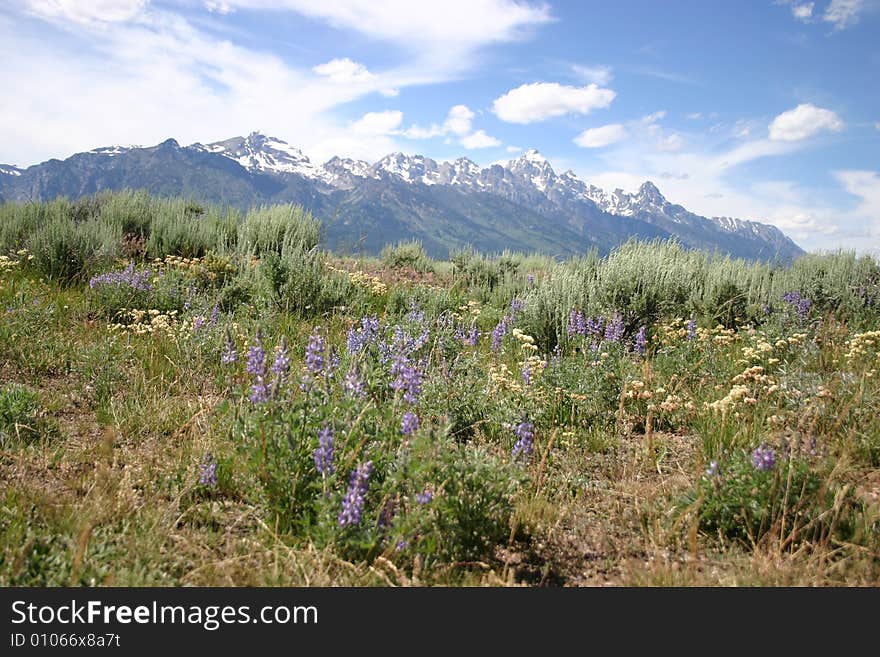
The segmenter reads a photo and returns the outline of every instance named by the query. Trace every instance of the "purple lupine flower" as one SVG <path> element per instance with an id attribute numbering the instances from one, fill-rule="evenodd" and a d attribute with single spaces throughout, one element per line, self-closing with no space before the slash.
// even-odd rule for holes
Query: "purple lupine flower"
<path id="1" fill-rule="evenodd" d="M 596 317 L 597 318 L 590 317 L 585 320 L 585 334 L 592 337 L 594 340 L 600 340 L 604 332 L 604 318 L 600 316 Z"/>
<path id="2" fill-rule="evenodd" d="M 419 428 L 419 419 L 417 415 L 411 411 L 407 411 L 403 416 L 401 424 L 401 433 L 404 435 L 410 435 L 416 432 Z"/>
<path id="3" fill-rule="evenodd" d="M 420 493 L 416 494 L 416 500 L 418 504 L 425 505 L 429 503 L 433 500 L 434 495 L 432 491 L 426 488 L 425 490 Z"/>
<path id="4" fill-rule="evenodd" d="M 522 371 L 521 377 L 525 385 L 528 386 L 531 384 L 531 367 L 525 366 Z"/>
<path id="5" fill-rule="evenodd" d="M 534 286 L 535 282 L 535 276 L 532 274 L 528 274 L 527 277 L 527 283 L 530 287 Z"/>
<path id="6" fill-rule="evenodd" d="M 89 287 L 93 289 L 104 286 L 121 288 L 126 287 L 136 291 L 148 292 L 153 288 L 151 283 L 154 273 L 149 267 L 139 271 L 135 270 L 134 263 L 130 263 L 124 270 L 112 272 L 108 272 L 92 277 L 89 282 Z"/>
<path id="7" fill-rule="evenodd" d="M 804 320 L 807 318 L 813 302 L 809 299 L 802 296 L 799 292 L 792 291 L 784 294 L 783 296 L 783 300 L 793 306 L 799 319 Z"/>
<path id="8" fill-rule="evenodd" d="M 238 355 L 236 345 L 231 333 L 227 330 L 223 353 L 221 357 L 221 364 L 227 365 L 236 363 L 238 359 Z"/>
<path id="9" fill-rule="evenodd" d="M 338 516 L 338 524 L 342 527 L 359 524 L 362 518 L 365 497 L 369 482 L 369 478 L 372 471 L 373 465 L 371 461 L 367 461 L 351 472 L 349 486 L 342 503 L 342 508 Z"/>
<path id="10" fill-rule="evenodd" d="M 330 347 L 330 354 L 328 360 L 327 374 L 332 375 L 335 370 L 339 367 L 340 363 L 340 359 L 339 355 L 334 347 Z"/>
<path id="11" fill-rule="evenodd" d="M 634 348 L 635 352 L 641 356 L 644 356 L 646 352 L 647 344 L 646 326 L 641 326 L 638 331 L 635 337 L 634 342 Z"/>
<path id="12" fill-rule="evenodd" d="M 478 342 L 479 337 L 479 333 L 475 323 L 471 327 L 467 334 L 463 337 L 463 344 L 467 346 L 476 346 Z"/>
<path id="13" fill-rule="evenodd" d="M 259 404 L 267 402 L 269 398 L 269 387 L 263 374 L 257 374 L 251 387 L 250 401 L 255 404 Z"/>
<path id="14" fill-rule="evenodd" d="M 305 363 L 308 370 L 311 374 L 319 375 L 323 372 L 325 364 L 324 354 L 326 345 L 324 340 L 319 334 L 315 333 L 310 336 L 306 349 L 305 356 Z"/>
<path id="15" fill-rule="evenodd" d="M 271 369 L 272 373 L 281 376 L 285 375 L 289 371 L 290 361 L 287 342 L 285 337 L 283 337 L 281 343 L 276 347 L 274 359 Z"/>
<path id="16" fill-rule="evenodd" d="M 260 329 L 258 329 L 253 343 L 248 350 L 247 373 L 255 375 L 263 374 L 265 369 L 265 351 L 262 344 L 262 335 Z"/>
<path id="17" fill-rule="evenodd" d="M 710 477 L 716 477 L 719 473 L 719 466 L 718 461 L 712 460 L 709 465 L 709 467 L 705 470 L 705 474 Z"/>
<path id="18" fill-rule="evenodd" d="M 360 399 L 364 397 L 366 393 L 366 387 L 362 379 L 355 368 L 351 368 L 343 379 L 343 386 L 347 394 L 354 398 Z"/>
<path id="19" fill-rule="evenodd" d="M 403 391 L 403 401 L 413 404 L 417 403 L 422 389 L 422 373 L 418 366 L 413 364 L 409 357 L 402 353 L 397 353 L 393 361 L 391 368 L 391 375 L 396 377 L 392 383 L 392 388 L 397 392 Z"/>
<path id="20" fill-rule="evenodd" d="M 518 439 L 513 448 L 512 455 L 515 460 L 519 455 L 528 456 L 532 454 L 534 449 L 534 424 L 524 419 L 515 427 L 514 432 Z"/>
<path id="21" fill-rule="evenodd" d="M 408 541 L 404 540 L 405 539 L 401 539 L 397 541 L 396 548 L 395 548 L 397 552 L 400 552 L 404 550 L 408 547 Z"/>
<path id="22" fill-rule="evenodd" d="M 413 322 L 420 323 L 424 322 L 425 318 L 425 314 L 420 308 L 416 300 L 412 299 L 410 302 L 410 310 L 406 317 L 407 321 Z"/>
<path id="23" fill-rule="evenodd" d="M 348 332 L 347 339 L 347 350 L 350 355 L 358 354 L 369 344 L 375 340 L 378 334 L 379 326 L 378 318 L 375 316 L 364 316 L 361 320 L 359 328 L 352 327 Z"/>
<path id="24" fill-rule="evenodd" d="M 515 298 L 511 300 L 510 309 L 510 313 L 509 317 L 511 322 L 515 322 L 518 317 L 523 310 L 525 306 L 525 301 Z"/>
<path id="25" fill-rule="evenodd" d="M 218 464 L 215 458 L 210 452 L 206 452 L 199 467 L 200 470 L 199 483 L 205 486 L 212 487 L 216 485 L 218 480 L 216 472 Z"/>
<path id="26" fill-rule="evenodd" d="M 323 477 L 331 474 L 336 470 L 333 464 L 334 452 L 334 433 L 332 428 L 325 424 L 318 433 L 319 443 L 314 452 L 314 460 L 317 472 Z"/>
<path id="27" fill-rule="evenodd" d="M 507 333 L 508 329 L 508 318 L 506 317 L 499 322 L 493 330 L 491 336 L 491 343 L 490 345 L 491 351 L 496 352 L 501 348 L 503 339 Z"/>
<path id="28" fill-rule="evenodd" d="M 604 339 L 608 342 L 620 342 L 624 334 L 624 324 L 622 316 L 618 313 L 615 313 L 613 317 L 606 323 Z"/>
<path id="29" fill-rule="evenodd" d="M 751 457 L 753 467 L 757 470 L 764 471 L 768 471 L 774 468 L 776 461 L 776 454 L 774 450 L 768 446 L 761 445 L 752 452 Z"/>
<path id="30" fill-rule="evenodd" d="M 573 309 L 570 312 L 568 321 L 567 332 L 569 336 L 580 335 L 584 335 L 586 331 L 585 319 L 583 312 Z"/>
<path id="31" fill-rule="evenodd" d="M 691 341 L 695 339 L 697 334 L 696 332 L 697 324 L 696 317 L 692 316 L 689 321 L 687 325 L 687 340 Z"/>
<path id="32" fill-rule="evenodd" d="M 196 333 L 204 326 L 206 321 L 204 316 L 197 316 L 193 322 L 193 332 Z"/>
<path id="33" fill-rule="evenodd" d="M 218 304 L 214 304 L 211 311 L 209 319 L 209 326 L 216 326 L 219 321 L 219 308 Z"/>
<path id="34" fill-rule="evenodd" d="M 770 315 L 772 312 L 772 308 L 770 304 L 768 303 L 764 303 L 762 307 L 763 313 L 766 315 Z"/>

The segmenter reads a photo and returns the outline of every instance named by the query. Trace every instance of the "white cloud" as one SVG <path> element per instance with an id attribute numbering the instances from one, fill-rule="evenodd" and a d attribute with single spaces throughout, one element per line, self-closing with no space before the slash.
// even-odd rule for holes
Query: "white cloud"
<path id="1" fill-rule="evenodd" d="M 486 134 L 483 130 L 478 130 L 464 137 L 459 141 L 465 148 L 470 150 L 494 147 L 500 146 L 502 142 L 499 140 Z"/>
<path id="2" fill-rule="evenodd" d="M 225 0 L 205 0 L 204 5 L 209 12 L 225 15 L 231 13 L 232 9 L 230 5 Z"/>
<path id="3" fill-rule="evenodd" d="M 575 74 L 586 82 L 596 84 L 602 86 L 609 84 L 613 78 L 612 68 L 608 66 L 589 66 L 573 65 L 572 68 Z"/>
<path id="4" fill-rule="evenodd" d="M 30 12 L 47 19 L 63 19 L 85 24 L 92 23 L 104 23 L 130 21 L 140 15 L 147 5 L 148 0 L 89 0 L 85 2 L 81 0 L 26 0 L 25 5 Z"/>
<path id="5" fill-rule="evenodd" d="M 847 192 L 859 198 L 860 202 L 853 214 L 864 220 L 869 227 L 871 236 L 876 238 L 880 237 L 880 172 L 865 170 L 840 170 L 834 172 L 835 178 L 842 183 Z"/>
<path id="6" fill-rule="evenodd" d="M 433 124 L 427 128 L 413 125 L 401 134 L 412 139 L 428 139 L 436 137 L 452 135 L 463 136 L 469 133 L 472 128 L 472 121 L 475 115 L 467 106 L 459 104 L 452 107 L 449 111 L 443 125 Z"/>
<path id="7" fill-rule="evenodd" d="M 769 135 L 771 140 L 778 141 L 795 141 L 807 138 L 823 130 L 828 130 L 836 132 L 843 130 L 843 123 L 837 114 L 830 110 L 819 108 L 807 102 L 778 115 L 769 126 Z"/>
<path id="8" fill-rule="evenodd" d="M 398 97 L 400 93 L 400 90 L 396 88 L 386 88 L 378 90 L 382 96 L 390 98 Z"/>
<path id="9" fill-rule="evenodd" d="M 332 82 L 342 84 L 347 84 L 365 82 L 372 80 L 375 76 L 362 64 L 355 62 L 348 58 L 337 58 L 316 66 L 312 70 L 317 74 L 326 77 Z"/>
<path id="10" fill-rule="evenodd" d="M 809 3 L 793 4 L 791 8 L 792 14 L 796 19 L 806 22 L 812 18 L 814 6 L 814 2 L 807 2 Z"/>
<path id="11" fill-rule="evenodd" d="M 517 40 L 526 36 L 531 28 L 553 21 L 549 6 L 542 2 L 527 2 L 520 0 L 446 0 L 441 3 L 412 2 L 396 0 L 224 0 L 224 4 L 233 9 L 257 9 L 277 11 L 292 11 L 325 22 L 333 27 L 357 32 L 372 38 L 397 44 L 416 52 L 421 59 L 440 64 L 443 60 L 458 59 L 477 48 L 494 43 Z"/>
<path id="12" fill-rule="evenodd" d="M 609 124 L 596 128 L 587 129 L 577 136 L 574 141 L 577 145 L 586 148 L 601 148 L 621 141 L 629 136 L 628 130 L 621 124 Z"/>
<path id="13" fill-rule="evenodd" d="M 647 115 L 639 119 L 639 122 L 643 124 L 648 125 L 654 124 L 666 117 L 667 113 L 666 110 L 660 110 L 653 113 Z"/>
<path id="14" fill-rule="evenodd" d="M 526 124 L 564 115 L 569 113 L 586 114 L 594 109 L 607 108 L 616 96 L 614 91 L 591 84 L 585 87 L 576 87 L 554 83 L 538 83 L 526 84 L 511 90 L 494 101 L 492 110 L 500 119 L 511 123 Z"/>
<path id="15" fill-rule="evenodd" d="M 700 120 L 703 118 L 703 114 L 700 112 L 696 112 L 692 113 L 689 113 L 685 115 L 685 119 L 686 118 L 690 120 Z"/>
<path id="16" fill-rule="evenodd" d="M 472 120 L 475 115 L 466 105 L 456 105 L 451 108 L 443 127 L 445 131 L 459 136 L 467 134 L 471 130 Z"/>
<path id="17" fill-rule="evenodd" d="M 403 118 L 403 113 L 395 110 L 387 110 L 389 111 L 369 112 L 365 114 L 358 120 L 351 124 L 351 132 L 358 135 L 373 136 L 396 134 Z"/>
<path id="18" fill-rule="evenodd" d="M 672 133 L 661 138 L 658 142 L 657 146 L 659 150 L 668 152 L 680 150 L 684 145 L 684 139 L 678 133 Z"/>
<path id="19" fill-rule="evenodd" d="M 860 15 L 867 5 L 863 0 L 831 0 L 822 17 L 822 20 L 832 24 L 835 30 L 842 30 L 855 24 L 860 20 Z"/>
<path id="20" fill-rule="evenodd" d="M 880 130 L 880 121 L 879 121 L 874 124 L 875 129 Z"/>
<path id="21" fill-rule="evenodd" d="M 513 154 L 518 153 L 522 150 L 522 148 L 517 146 L 511 145 L 510 145 L 505 148 L 506 152 Z"/>

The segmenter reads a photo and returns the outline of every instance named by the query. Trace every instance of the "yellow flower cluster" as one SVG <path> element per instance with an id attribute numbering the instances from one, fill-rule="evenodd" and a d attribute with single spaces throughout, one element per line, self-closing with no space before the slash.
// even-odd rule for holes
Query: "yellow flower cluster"
<path id="1" fill-rule="evenodd" d="M 212 257 L 204 258 L 186 258 L 174 255 L 168 255 L 164 259 L 157 258 L 153 260 L 153 266 L 158 270 L 175 269 L 211 281 L 217 280 L 220 274 L 234 273 L 236 268 L 230 261 L 216 256 Z"/>
<path id="2" fill-rule="evenodd" d="M 379 278 L 358 270 L 358 271 L 351 272 L 326 264 L 327 268 L 331 271 L 348 276 L 351 283 L 368 290 L 375 295 L 383 295 L 387 290 L 387 285 L 379 279 Z"/>
<path id="3" fill-rule="evenodd" d="M 488 368 L 489 379 L 491 384 L 498 388 L 520 393 L 524 390 L 523 386 L 518 379 L 505 363 L 498 364 L 490 364 Z"/>
<path id="4" fill-rule="evenodd" d="M 684 340 L 688 334 L 687 321 L 682 318 L 674 318 L 668 322 L 660 325 L 654 335 L 653 340 L 659 342 L 661 346 L 670 346 Z"/>
<path id="5" fill-rule="evenodd" d="M 714 402 L 706 402 L 705 406 L 722 415 L 723 417 L 728 415 L 731 409 L 739 402 L 752 404 L 757 402 L 756 398 L 748 396 L 751 392 L 748 386 L 740 385 L 734 385 L 726 395 L 721 399 Z"/>
<path id="6" fill-rule="evenodd" d="M 851 339 L 847 341 L 847 352 L 845 356 L 848 361 L 871 359 L 875 359 L 880 358 L 880 330 L 855 333 Z"/>
<path id="7" fill-rule="evenodd" d="M 652 390 L 648 388 L 644 382 L 640 380 L 634 380 L 625 385 L 623 396 L 625 399 L 649 401 L 648 408 L 651 410 L 658 408 L 664 412 L 671 413 L 683 408 L 689 412 L 695 411 L 695 407 L 692 401 L 686 400 L 679 395 L 673 392 L 668 392 L 665 387 L 660 386 Z"/>
<path id="8" fill-rule="evenodd" d="M 13 269 L 25 261 L 33 260 L 34 256 L 29 254 L 26 249 L 18 250 L 15 255 L 18 256 L 18 259 L 14 259 L 9 256 L 4 255 L 0 255 L 0 274 L 4 273 Z"/>
<path id="9" fill-rule="evenodd" d="M 458 311 L 465 314 L 469 314 L 476 317 L 481 315 L 481 310 L 479 301 L 474 300 L 470 300 L 466 303 L 458 307 Z M 458 313 L 454 313 L 457 319 L 461 317 Z"/>
<path id="10" fill-rule="evenodd" d="M 124 323 L 113 323 L 108 325 L 108 330 L 112 332 L 128 333 L 138 335 L 166 333 L 171 334 L 178 329 L 177 310 L 172 310 L 166 313 L 155 309 L 145 310 L 137 309 L 123 310 L 121 315 L 131 321 Z"/>

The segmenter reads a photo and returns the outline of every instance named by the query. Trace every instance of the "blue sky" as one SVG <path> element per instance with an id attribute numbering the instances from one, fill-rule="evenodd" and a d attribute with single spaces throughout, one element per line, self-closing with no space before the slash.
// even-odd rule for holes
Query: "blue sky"
<path id="1" fill-rule="evenodd" d="M 8 92 L 0 110 L 0 162 L 23 166 L 107 144 L 153 144 L 173 136 L 183 144 L 213 141 L 257 130 L 284 139 L 319 162 L 337 154 L 373 161 L 395 150 L 447 159 L 465 156 L 483 164 L 510 159 L 527 148 L 538 148 L 560 173 L 568 168 L 599 187 L 633 189 L 650 178 L 669 199 L 700 213 L 756 219 L 776 224 L 807 249 L 851 248 L 880 251 L 880 0 L 706 0 L 582 2 L 507 0 L 447 0 L 438 3 L 389 0 L 14 0 L 0 4 L 0 83 Z"/>

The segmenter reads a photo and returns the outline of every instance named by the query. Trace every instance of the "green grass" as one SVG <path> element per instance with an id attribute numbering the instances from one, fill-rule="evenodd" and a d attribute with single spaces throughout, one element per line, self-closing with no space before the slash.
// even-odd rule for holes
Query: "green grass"
<path id="1" fill-rule="evenodd" d="M 341 259 L 320 250 L 318 222 L 295 207 L 263 208 L 241 216 L 183 200 L 111 193 L 82 201 L 0 207 L 0 503 L 0 585 L 755 585 L 877 585 L 880 580 L 880 321 L 877 261 L 845 253 L 807 256 L 786 269 L 710 256 L 665 243 L 628 243 L 604 259 L 592 254 L 561 263 L 538 255 L 458 253 L 450 262 L 431 261 L 417 243 L 389 247 L 381 259 Z M 620 315 L 625 330 L 620 341 L 569 331 L 579 312 L 588 317 Z M 132 264 L 147 286 L 89 280 Z M 332 434 L 332 467 L 318 471 L 314 452 Z M 793 290 L 813 301 L 801 315 L 781 296 Z M 772 450 L 775 460 L 766 471 L 752 464 L 754 449 Z M 352 471 L 370 472 L 358 496 L 350 491 Z M 644 325 L 648 338 L 644 356 L 635 350 L 635 334 Z M 418 417 L 418 429 L 402 432 L 406 413 Z"/>

